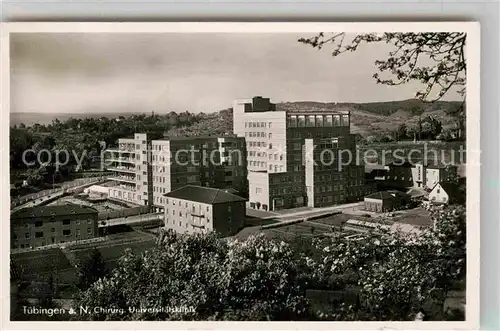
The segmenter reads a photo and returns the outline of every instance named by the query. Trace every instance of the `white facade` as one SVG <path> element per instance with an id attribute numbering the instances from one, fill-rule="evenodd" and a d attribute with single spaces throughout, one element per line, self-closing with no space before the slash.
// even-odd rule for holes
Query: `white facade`
<path id="1" fill-rule="evenodd" d="M 165 228 L 174 230 L 179 233 L 205 233 L 213 230 L 213 216 L 212 205 L 180 199 L 172 198 L 165 198 L 165 211 L 164 209 L 165 216 L 164 220 Z"/>
<path id="2" fill-rule="evenodd" d="M 429 201 L 433 202 L 434 203 L 442 203 L 446 204 L 449 203 L 449 194 L 444 190 L 442 186 L 438 183 L 432 190 L 429 194 Z"/>

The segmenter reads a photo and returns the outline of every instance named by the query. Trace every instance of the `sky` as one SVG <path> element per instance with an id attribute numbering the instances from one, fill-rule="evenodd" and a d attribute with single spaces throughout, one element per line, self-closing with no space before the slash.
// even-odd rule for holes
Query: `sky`
<path id="1" fill-rule="evenodd" d="M 212 112 L 231 107 L 233 100 L 255 96 L 271 97 L 272 102 L 295 101 L 342 102 L 371 102 L 412 99 L 420 86 L 417 82 L 394 87 L 376 84 L 372 76 L 376 71 L 374 63 L 377 59 L 384 60 L 393 48 L 385 44 L 360 46 L 357 51 L 332 58 L 330 49 L 317 50 L 296 41 L 301 37 L 313 37 L 311 33 L 299 34 L 229 34 L 213 33 L 117 34 L 85 33 L 33 34 L 11 34 L 11 112 L 64 113 L 107 112 L 150 112 L 165 113 L 171 111 Z"/>

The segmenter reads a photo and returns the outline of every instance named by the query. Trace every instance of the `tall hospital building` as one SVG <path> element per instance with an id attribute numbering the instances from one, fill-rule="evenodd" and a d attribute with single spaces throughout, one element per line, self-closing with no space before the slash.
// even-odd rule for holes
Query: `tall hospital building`
<path id="1" fill-rule="evenodd" d="M 313 207 L 329 206 L 348 201 L 357 201 L 367 193 L 364 181 L 364 166 L 355 164 L 356 148 L 354 135 L 350 133 L 350 113 L 336 111 L 278 110 L 269 98 L 256 97 L 233 102 L 233 117 L 234 133 L 239 137 L 245 138 L 247 151 L 249 194 L 249 205 L 253 208 L 267 210 L 276 210 L 306 206 Z M 349 162 L 348 150 L 351 154 L 353 162 Z"/>
<path id="2" fill-rule="evenodd" d="M 243 196 L 248 195 L 245 144 L 244 139 L 232 136 L 215 137 L 211 136 L 173 137 L 157 140 L 149 140 L 146 133 L 135 133 L 133 138 L 119 139 L 117 148 L 106 149 L 106 168 L 114 174 L 107 179 L 112 181 L 108 196 L 115 199 L 141 205 L 148 205 L 157 211 L 163 210 L 165 203 L 164 194 L 188 185 L 202 186 L 236 191 Z"/>

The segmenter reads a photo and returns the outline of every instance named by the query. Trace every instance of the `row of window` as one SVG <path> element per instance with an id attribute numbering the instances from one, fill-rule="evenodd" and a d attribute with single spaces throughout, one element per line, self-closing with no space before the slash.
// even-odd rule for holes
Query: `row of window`
<path id="1" fill-rule="evenodd" d="M 34 222 L 34 226 L 37 227 L 42 227 L 44 224 L 43 220 L 37 220 Z M 62 225 L 70 225 L 71 223 L 71 219 L 66 219 L 62 220 Z M 74 222 L 78 225 L 80 225 L 82 220 L 78 219 Z M 28 228 L 31 226 L 31 223 L 25 223 L 25 227 Z M 92 224 L 92 220 L 88 218 L 87 223 L 88 224 Z M 49 222 L 49 223 L 53 223 L 55 219 L 51 219 Z M 54 227 L 52 232 L 56 231 L 55 230 Z"/>
<path id="2" fill-rule="evenodd" d="M 322 193 L 331 192 L 342 191 L 344 187 L 343 184 L 335 184 L 333 185 L 325 185 L 315 186 L 314 188 L 314 192 L 317 193 Z"/>
<path id="3" fill-rule="evenodd" d="M 260 147 L 265 147 L 263 148 L 267 147 L 267 143 L 266 142 L 254 141 L 248 141 L 247 144 L 247 148 Z"/>
<path id="4" fill-rule="evenodd" d="M 197 221 L 200 223 L 204 222 L 203 221 L 204 218 L 205 220 L 205 221 L 208 225 L 210 222 L 210 218 L 205 215 L 206 214 L 201 215 L 201 212 L 196 212 L 193 210 L 191 216 L 190 214 L 190 219 L 192 222 L 196 222 Z M 189 214 L 185 211 L 179 210 L 178 212 L 178 216 L 181 217 L 187 217 L 188 215 Z M 174 217 L 176 215 L 176 211 L 175 209 L 171 209 L 172 213 L 171 213 Z M 168 207 L 166 210 L 165 208 L 166 215 L 168 215 L 170 214 Z"/>
<path id="5" fill-rule="evenodd" d="M 290 182 L 302 182 L 303 180 L 303 176 L 301 175 L 291 176 L 293 175 L 284 175 L 282 176 L 274 176 L 270 178 L 270 183 L 273 184 L 283 183 Z"/>
<path id="6" fill-rule="evenodd" d="M 389 180 L 399 180 L 404 181 L 406 180 L 405 178 L 407 177 L 403 176 L 399 177 L 400 176 L 387 176 L 386 179 Z M 408 177 L 407 180 L 411 182 L 412 181 L 412 177 Z"/>
<path id="7" fill-rule="evenodd" d="M 263 138 L 272 139 L 272 133 L 260 132 L 255 132 L 251 131 L 249 132 L 245 132 L 245 137 L 252 138 Z"/>
<path id="8" fill-rule="evenodd" d="M 338 196 L 334 195 L 334 196 L 329 195 L 327 196 L 315 197 L 315 203 L 338 203 L 344 201 L 344 196 L 342 195 Z"/>
<path id="9" fill-rule="evenodd" d="M 267 128 L 265 127 L 270 128 L 272 127 L 272 122 L 260 122 L 248 121 L 250 122 L 245 122 L 245 128 Z"/>
<path id="10" fill-rule="evenodd" d="M 349 126 L 349 115 L 306 115 L 292 115 L 288 117 L 288 127 L 328 127 Z"/>
<path id="11" fill-rule="evenodd" d="M 280 195 L 293 193 L 297 193 L 302 192 L 302 187 L 298 185 L 295 186 L 287 187 L 271 188 L 270 191 L 270 195 L 274 196 L 275 195 Z"/>
<path id="12" fill-rule="evenodd" d="M 43 238 L 44 236 L 44 232 L 42 231 L 36 231 L 35 234 L 35 238 Z M 71 234 L 71 230 L 69 229 L 64 229 L 62 233 L 64 237 L 65 236 L 70 236 Z M 31 239 L 31 234 L 30 232 L 26 232 L 24 237 L 26 238 L 24 239 Z M 87 234 L 90 235 L 93 233 L 93 229 L 91 228 L 87 228 Z M 76 231 L 76 235 L 77 237 L 80 236 L 80 229 L 77 229 Z M 54 233 L 56 229 L 52 228 L 50 233 Z M 14 235 L 14 240 L 17 240 L 17 235 Z"/>

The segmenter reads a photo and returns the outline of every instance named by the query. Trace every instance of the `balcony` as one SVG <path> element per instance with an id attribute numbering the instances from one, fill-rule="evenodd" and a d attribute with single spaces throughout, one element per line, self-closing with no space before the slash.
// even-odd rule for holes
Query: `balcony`
<path id="1" fill-rule="evenodd" d="M 204 225 L 192 224 L 191 225 L 192 227 L 197 228 L 203 229 L 206 227 Z"/>
<path id="2" fill-rule="evenodd" d="M 134 167 L 118 166 L 112 166 L 107 168 L 108 171 L 113 171 L 119 173 L 131 173 L 135 174 L 135 169 Z"/>
<path id="3" fill-rule="evenodd" d="M 111 180 L 121 182 L 131 183 L 135 184 L 135 177 L 133 176 L 119 175 L 116 175 L 108 177 L 108 180 Z"/>
<path id="4" fill-rule="evenodd" d="M 108 148 L 106 151 L 106 152 L 120 154 L 124 154 L 135 153 L 135 149 L 133 148 L 120 147 L 118 148 Z"/>
<path id="5" fill-rule="evenodd" d="M 125 157 L 114 157 L 114 156 L 108 159 L 107 158 L 107 162 L 113 162 L 128 163 L 135 164 L 135 158 Z"/>

